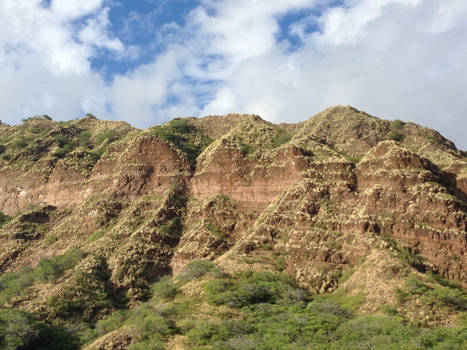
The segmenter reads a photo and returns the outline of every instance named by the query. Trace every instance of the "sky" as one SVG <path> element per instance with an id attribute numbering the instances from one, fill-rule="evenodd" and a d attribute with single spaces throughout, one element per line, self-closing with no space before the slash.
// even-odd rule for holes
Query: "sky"
<path id="1" fill-rule="evenodd" d="M 124 120 L 137 127 L 144 128 L 178 117 L 246 113 L 256 114 L 272 122 L 296 122 L 306 120 L 314 114 L 333 105 L 350 105 L 385 119 L 411 121 L 436 129 L 462 149 L 467 150 L 467 0 L 137 0 L 0 0 L 0 121 L 17 125 L 24 117 L 46 114 L 57 120 L 70 120 L 91 113 L 102 119 Z"/>

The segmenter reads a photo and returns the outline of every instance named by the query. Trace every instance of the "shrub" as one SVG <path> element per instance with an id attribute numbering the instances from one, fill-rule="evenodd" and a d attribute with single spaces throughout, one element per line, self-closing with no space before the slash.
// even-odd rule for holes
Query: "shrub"
<path id="1" fill-rule="evenodd" d="M 257 272 L 246 271 L 242 273 L 234 280 L 228 279 L 220 279 L 209 282 L 205 285 L 205 290 L 209 301 L 215 305 L 227 305 L 234 308 L 239 308 L 260 303 L 277 303 L 275 302 L 291 303 L 304 300 L 304 294 L 296 292 L 301 291 L 280 278 L 280 276 L 267 271 Z"/>
<path id="2" fill-rule="evenodd" d="M 66 137 L 66 136 L 62 134 L 58 134 L 54 136 L 54 140 L 58 143 L 58 146 L 62 148 L 63 147 L 71 143 L 71 140 Z"/>
<path id="3" fill-rule="evenodd" d="M 405 136 L 401 133 L 397 131 L 390 131 L 390 133 L 388 135 L 388 139 L 393 140 L 399 142 L 403 141 L 404 137 Z"/>
<path id="4" fill-rule="evenodd" d="M 217 325 L 211 322 L 205 321 L 199 321 L 186 335 L 190 343 L 197 345 L 206 345 L 211 343 L 214 336 L 218 334 L 218 329 Z"/>
<path id="5" fill-rule="evenodd" d="M 28 146 L 27 140 L 23 138 L 20 138 L 16 140 L 12 144 L 14 148 L 19 149 L 23 149 Z"/>
<path id="6" fill-rule="evenodd" d="M 159 126 L 152 129 L 151 134 L 156 136 L 161 139 L 169 142 L 181 151 L 186 154 L 188 160 L 193 168 L 199 154 L 213 141 L 210 138 L 201 133 L 201 135 L 194 135 L 199 132 L 198 128 L 185 119 L 175 119 L 165 125 Z"/>
<path id="7" fill-rule="evenodd" d="M 387 136 L 388 139 L 393 140 L 400 142 L 404 140 L 404 136 L 401 132 L 401 131 L 405 125 L 405 123 L 400 120 L 394 120 L 391 125 L 390 130 L 390 131 Z"/>
<path id="8" fill-rule="evenodd" d="M 46 146 L 36 142 L 33 142 L 28 145 L 25 150 L 26 153 L 32 156 L 40 156 L 47 148 Z"/>
<path id="9" fill-rule="evenodd" d="M 399 130 L 403 128 L 405 124 L 403 121 L 397 119 L 393 121 L 391 125 L 391 129 L 395 130 Z"/>
<path id="10" fill-rule="evenodd" d="M 88 242 L 93 242 L 103 237 L 107 231 L 106 229 L 102 228 L 93 232 L 89 238 L 88 237 Z"/>
<path id="11" fill-rule="evenodd" d="M 5 153 L 6 149 L 6 146 L 5 145 L 1 145 L 0 143 L 0 154 L 1 154 Z"/>
<path id="12" fill-rule="evenodd" d="M 68 144 L 67 144 L 62 147 L 58 148 L 53 154 L 56 158 L 60 159 L 64 157 L 73 150 L 73 149 L 72 145 Z"/>
<path id="13" fill-rule="evenodd" d="M 114 130 L 109 130 L 102 133 L 96 137 L 96 143 L 100 144 L 104 142 L 105 140 L 106 144 L 109 144 L 117 140 L 118 136 L 117 132 Z"/>
<path id="14" fill-rule="evenodd" d="M 430 287 L 423 283 L 423 282 L 418 276 L 414 275 L 412 275 L 405 280 L 405 285 L 408 290 L 409 293 L 414 294 L 418 294 L 420 295 L 425 293 L 431 289 Z"/>
<path id="15" fill-rule="evenodd" d="M 0 210 L 0 228 L 11 220 L 11 217 L 10 217 L 6 215 L 2 212 Z"/>
<path id="16" fill-rule="evenodd" d="M 29 350 L 44 350 L 48 349 L 52 350 L 59 349 L 78 349 L 78 341 L 76 337 L 72 336 L 62 328 L 53 327 L 43 322 L 36 321 L 31 314 L 21 311 L 13 309 L 0 309 L 0 348 L 10 350 L 16 349 Z"/>
<path id="17" fill-rule="evenodd" d="M 286 130 L 281 128 L 281 129 L 278 130 L 272 141 L 271 146 L 272 148 L 276 148 L 290 141 L 292 137 L 290 134 L 288 134 Z"/>
<path id="18" fill-rule="evenodd" d="M 246 143 L 241 139 L 239 139 L 237 140 L 239 149 L 240 149 L 243 154 L 248 155 L 254 153 L 255 149 L 256 148 L 252 145 Z"/>
<path id="19" fill-rule="evenodd" d="M 95 329 L 97 333 L 97 336 L 102 336 L 115 330 L 123 326 L 123 325 L 128 318 L 128 312 L 124 310 L 117 310 L 105 318 L 96 322 Z"/>
<path id="20" fill-rule="evenodd" d="M 53 257 L 49 259 L 40 259 L 38 266 L 34 271 L 34 280 L 38 282 L 53 282 L 62 275 L 66 271 L 74 266 L 80 259 L 84 257 L 84 253 L 77 249 L 68 252 L 64 254 Z"/>
<path id="21" fill-rule="evenodd" d="M 58 317 L 63 319 L 82 320 L 89 322 L 95 321 L 100 313 L 106 313 L 112 308 L 113 303 L 110 297 L 108 281 L 110 277 L 110 273 L 105 259 L 101 256 L 95 256 L 91 255 L 86 258 L 87 262 L 81 266 L 87 267 L 84 269 L 77 269 L 71 279 L 65 283 L 61 296 L 55 295 L 51 296 L 47 301 L 47 305 L 52 313 Z"/>
<path id="22" fill-rule="evenodd" d="M 83 131 L 79 134 L 78 139 L 79 144 L 81 147 L 85 147 L 87 148 L 89 146 L 91 134 L 87 131 Z"/>
<path id="23" fill-rule="evenodd" d="M 17 272 L 12 272 L 4 274 L 0 277 L 0 303 L 8 302 L 10 299 L 16 296 L 25 296 L 27 288 L 36 283 L 53 282 L 57 280 L 67 270 L 74 266 L 84 255 L 80 250 L 72 250 L 64 254 L 48 259 L 41 259 L 37 268 L 26 267 Z"/>
<path id="24" fill-rule="evenodd" d="M 354 349 L 352 348 L 374 349 L 385 348 L 389 343 L 395 349 L 406 349 L 415 348 L 414 344 L 418 333 L 414 327 L 407 326 L 401 318 L 386 316 L 372 316 L 362 316 L 344 323 L 336 330 L 336 335 L 337 340 L 333 344 L 333 349 L 341 348 Z"/>
<path id="25" fill-rule="evenodd" d="M 171 279 L 167 278 L 161 280 L 153 285 L 151 289 L 151 292 L 154 298 L 158 299 L 162 299 L 166 300 L 173 299 L 176 295 L 178 291 L 178 287 L 173 283 Z"/>
<path id="26" fill-rule="evenodd" d="M 62 158 L 72 151 L 75 148 L 76 144 L 71 140 L 64 135 L 60 134 L 58 134 L 54 136 L 54 140 L 58 143 L 59 148 L 55 151 L 53 155 L 57 158 Z"/>
<path id="27" fill-rule="evenodd" d="M 183 284 L 190 281 L 201 277 L 210 272 L 214 272 L 218 273 L 220 271 L 213 262 L 209 261 L 200 260 L 198 261 L 192 261 L 188 263 L 178 277 L 178 278 Z"/>

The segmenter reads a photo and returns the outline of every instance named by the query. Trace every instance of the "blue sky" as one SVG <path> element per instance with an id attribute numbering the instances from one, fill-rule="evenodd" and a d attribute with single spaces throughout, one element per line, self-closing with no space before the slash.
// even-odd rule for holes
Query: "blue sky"
<path id="1" fill-rule="evenodd" d="M 467 75 L 464 65 L 467 60 L 467 1 L 460 0 L 197 0 L 1 0 L 0 5 L 0 88 L 1 120 L 13 124 L 28 116 L 45 113 L 57 120 L 68 120 L 90 112 L 101 118 L 127 121 L 138 127 L 144 128 L 176 117 L 231 113 L 253 113 L 273 122 L 299 122 L 332 105 L 347 104 L 384 118 L 413 121 L 438 130 L 463 149 L 467 149 L 466 91 Z"/>

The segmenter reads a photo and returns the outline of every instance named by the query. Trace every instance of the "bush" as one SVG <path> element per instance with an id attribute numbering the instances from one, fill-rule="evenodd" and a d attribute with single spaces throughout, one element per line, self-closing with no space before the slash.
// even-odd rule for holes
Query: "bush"
<path id="1" fill-rule="evenodd" d="M 102 228 L 101 229 L 94 231 L 88 239 L 89 244 L 90 243 L 95 241 L 103 237 L 107 231 L 106 229 Z"/>
<path id="2" fill-rule="evenodd" d="M 403 128 L 405 124 L 403 121 L 397 119 L 393 121 L 391 125 L 391 129 L 395 130 L 399 130 Z"/>
<path id="3" fill-rule="evenodd" d="M 61 134 L 58 134 L 54 136 L 54 140 L 58 143 L 59 148 L 55 151 L 53 155 L 57 158 L 61 158 L 65 157 L 68 153 L 72 152 L 76 145 L 74 141 Z"/>
<path id="4" fill-rule="evenodd" d="M 87 148 L 89 146 L 91 134 L 87 131 L 83 131 L 79 134 L 78 139 L 79 144 L 81 147 L 85 147 Z"/>
<path id="5" fill-rule="evenodd" d="M 0 277 L 0 303 L 5 303 L 15 296 L 25 296 L 27 288 L 36 283 L 55 282 L 67 270 L 74 266 L 84 255 L 80 250 L 72 250 L 64 254 L 48 259 L 41 259 L 37 268 L 26 267 L 17 272 L 6 273 Z"/>
<path id="6" fill-rule="evenodd" d="M 158 299 L 162 299 L 166 300 L 173 299 L 176 295 L 178 291 L 178 287 L 170 280 L 172 279 L 163 279 L 153 285 L 151 289 L 151 292 L 154 298 Z"/>
<path id="7" fill-rule="evenodd" d="M 57 149 L 53 154 L 56 158 L 60 159 L 65 157 L 68 153 L 72 152 L 73 148 L 73 146 L 69 144 L 66 145 L 62 147 Z"/>
<path id="8" fill-rule="evenodd" d="M 178 278 L 182 283 L 186 283 L 190 281 L 201 277 L 210 272 L 214 272 L 219 273 L 220 271 L 213 262 L 209 261 L 199 260 L 201 261 L 192 261 L 188 263 L 178 277 Z"/>
<path id="9" fill-rule="evenodd" d="M 336 330 L 335 336 L 337 340 L 333 342 L 331 349 L 341 349 L 345 348 L 350 349 L 358 348 L 365 349 L 379 349 L 383 348 L 398 349 L 411 349 L 416 348 L 418 332 L 416 328 L 406 325 L 402 319 L 397 317 L 383 316 L 369 316 L 362 316 L 344 323 Z M 387 347 L 390 343 L 391 347 Z"/>
<path id="10" fill-rule="evenodd" d="M 255 147 L 252 145 L 245 143 L 242 139 L 238 139 L 237 142 L 238 142 L 238 146 L 241 152 L 245 155 L 249 155 L 255 152 Z"/>
<path id="11" fill-rule="evenodd" d="M 96 143 L 99 144 L 103 143 L 105 140 L 106 144 L 109 144 L 117 140 L 118 136 L 117 132 L 114 130 L 109 130 L 102 133 L 96 137 Z"/>
<path id="12" fill-rule="evenodd" d="M 123 325 L 128 318 L 128 312 L 123 310 L 119 310 L 114 312 L 110 315 L 103 319 L 98 321 L 95 326 L 95 331 L 96 329 L 97 336 L 102 336 L 115 330 L 123 326 Z"/>
<path id="13" fill-rule="evenodd" d="M 11 217 L 10 217 L 6 215 L 2 212 L 0 210 L 0 228 L 11 220 Z"/>
<path id="14" fill-rule="evenodd" d="M 113 303 L 110 297 L 110 293 L 108 281 L 110 277 L 110 273 L 106 262 L 104 258 L 100 256 L 92 256 L 87 257 L 87 263 L 82 266 L 86 266 L 86 270 L 80 269 L 76 270 L 71 280 L 67 281 L 64 285 L 62 295 L 54 295 L 48 299 L 47 304 L 51 313 L 60 318 L 74 320 L 83 320 L 86 322 L 93 322 L 102 313 L 106 313 L 113 308 Z"/>
<path id="15" fill-rule="evenodd" d="M 65 254 L 56 256 L 49 259 L 40 259 L 38 266 L 34 271 L 34 280 L 38 282 L 53 282 L 57 280 L 63 273 L 74 266 L 80 259 L 84 257 L 84 253 L 76 248 L 75 250 L 71 250 Z"/>
<path id="16" fill-rule="evenodd" d="M 175 119 L 165 125 L 158 126 L 152 129 L 151 134 L 156 136 L 161 139 L 169 142 L 179 149 L 181 151 L 186 154 L 188 160 L 194 168 L 197 156 L 213 141 L 201 133 L 201 137 L 195 137 L 195 134 L 199 132 L 198 128 L 185 119 Z"/>
<path id="17" fill-rule="evenodd" d="M 400 142 L 404 140 L 404 136 L 401 132 L 401 131 L 405 125 L 405 123 L 400 120 L 394 120 L 391 125 L 390 130 L 387 137 L 388 139 L 393 140 Z"/>
<path id="18" fill-rule="evenodd" d="M 390 131 L 390 133 L 388 135 L 388 139 L 393 140 L 399 142 L 403 141 L 404 137 L 405 136 L 401 133 L 397 131 Z"/>
<path id="19" fill-rule="evenodd" d="M 43 322 L 36 321 L 33 316 L 25 312 L 13 309 L 0 309 L 0 348 L 10 350 L 18 349 L 25 350 L 39 350 L 78 349 L 78 342 L 77 338 L 72 336 L 61 328 L 53 327 Z"/>
<path id="20" fill-rule="evenodd" d="M 292 139 L 292 135 L 288 134 L 286 130 L 281 128 L 281 129 L 278 130 L 272 141 L 271 146 L 272 148 L 276 148 L 288 142 Z"/>
<path id="21" fill-rule="evenodd" d="M 17 149 L 22 149 L 26 148 L 28 144 L 27 140 L 23 138 L 19 138 L 13 142 L 13 147 Z"/>
<path id="22" fill-rule="evenodd" d="M 205 290 L 209 301 L 215 305 L 227 305 L 234 308 L 240 308 L 251 305 L 261 303 L 277 303 L 275 302 L 291 303 L 304 300 L 304 293 L 298 293 L 301 291 L 285 281 L 278 275 L 266 271 L 256 272 L 247 271 L 242 273 L 234 280 L 224 279 L 219 279 L 209 282 L 205 286 Z"/>
<path id="23" fill-rule="evenodd" d="M 65 146 L 66 145 L 71 144 L 71 140 L 67 138 L 67 137 L 62 134 L 58 134 L 54 136 L 54 140 L 59 144 L 57 145 L 61 148 Z"/>
<path id="24" fill-rule="evenodd" d="M 197 345 L 203 345 L 210 344 L 212 341 L 214 336 L 218 334 L 219 330 L 217 326 L 214 323 L 206 321 L 201 321 L 196 324 L 195 327 L 190 330 L 186 335 L 190 343 Z"/>

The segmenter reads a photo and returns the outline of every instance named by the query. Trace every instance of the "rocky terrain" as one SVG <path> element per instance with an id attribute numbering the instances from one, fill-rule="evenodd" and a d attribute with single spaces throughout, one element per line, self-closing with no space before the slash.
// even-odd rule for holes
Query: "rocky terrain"
<path id="1" fill-rule="evenodd" d="M 384 317 L 402 327 L 406 321 L 428 333 L 444 329 L 466 339 L 467 235 L 467 154 L 435 131 L 409 122 L 381 120 L 346 105 L 328 109 L 299 124 L 272 124 L 255 115 L 233 115 L 178 119 L 141 131 L 123 122 L 102 121 L 91 115 L 67 122 L 56 122 L 47 116 L 32 117 L 15 127 L 0 123 L 0 274 L 0 341 L 8 348 L 40 348 L 40 336 L 44 332 L 59 339 L 75 339 L 74 343 L 56 348 L 121 349 L 167 348 L 172 349 L 210 348 L 214 349 L 287 348 L 275 339 L 263 347 L 254 342 L 253 331 L 237 330 L 235 336 L 219 338 L 225 319 L 244 320 L 251 316 L 246 306 L 297 302 L 321 320 L 331 315 L 342 317 L 330 333 L 370 317 Z M 10 318 L 21 319 L 35 336 L 16 336 L 24 342 L 13 346 L 2 327 Z M 414 343 L 406 348 L 464 348 L 451 333 L 439 341 Z M 332 340 L 313 338 L 317 348 L 343 348 L 344 334 Z M 243 304 L 243 287 L 261 284 Z M 291 348 L 312 348 L 309 342 L 290 339 Z M 264 323 L 265 316 L 255 320 Z"/>

